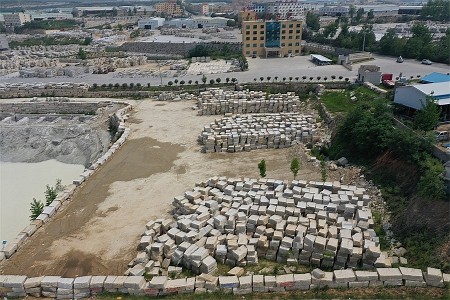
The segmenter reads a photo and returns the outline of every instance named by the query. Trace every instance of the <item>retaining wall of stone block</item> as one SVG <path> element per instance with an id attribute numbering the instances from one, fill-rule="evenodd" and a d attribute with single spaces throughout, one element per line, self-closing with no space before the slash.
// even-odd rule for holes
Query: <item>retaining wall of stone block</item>
<path id="1" fill-rule="evenodd" d="M 44 297 L 60 299 L 77 299 L 88 298 L 106 292 L 145 296 L 160 296 L 172 294 L 198 293 L 211 292 L 219 290 L 237 295 L 249 294 L 253 292 L 280 292 L 301 290 L 303 291 L 318 288 L 354 288 L 384 286 L 430 287 L 442 287 L 450 282 L 450 274 L 443 274 L 439 269 L 429 268 L 424 272 L 419 269 L 401 267 L 399 268 L 380 268 L 369 271 L 355 271 L 351 269 L 337 270 L 330 272 L 325 272 L 318 269 L 314 270 L 310 273 L 276 275 L 218 276 L 203 274 L 198 276 L 179 279 L 170 279 L 166 276 L 154 276 L 149 282 L 142 276 L 85 276 L 73 278 L 65 278 L 58 276 L 29 277 L 22 275 L 0 275 L 0 297 Z"/>
<path id="2" fill-rule="evenodd" d="M 88 103 L 82 102 L 63 102 L 63 109 L 69 109 L 73 111 L 97 109 L 99 107 L 105 106 L 111 103 L 124 105 L 126 106 L 118 110 L 110 117 L 110 121 L 116 129 L 115 141 L 105 154 L 104 154 L 87 169 L 86 168 L 78 178 L 74 179 L 72 184 L 68 186 L 61 192 L 57 196 L 51 204 L 45 207 L 42 213 L 19 233 L 16 238 L 8 243 L 0 253 L 0 261 L 11 257 L 29 237 L 30 237 L 45 223 L 49 221 L 58 211 L 66 201 L 69 201 L 79 186 L 97 171 L 101 165 L 105 164 L 119 148 L 123 145 L 130 133 L 130 129 L 126 127 L 125 123 L 126 119 L 126 114 L 133 108 L 128 102 L 114 102 L 107 101 L 105 102 Z M 11 107 L 23 113 L 29 110 L 35 112 L 34 109 L 39 108 L 43 111 L 51 110 L 55 109 L 55 105 L 59 105 L 61 102 L 45 102 L 40 107 L 37 102 L 23 103 L 16 103 Z M 32 105 L 32 108 L 28 108 L 27 105 Z M 78 104 L 82 108 L 77 108 Z M 11 112 L 9 109 L 5 112 Z M 51 105 L 48 108 L 47 104 Z M 60 113 L 62 111 L 56 110 Z M 68 103 L 72 103 L 70 106 Z M 5 105 L 5 103 L 0 105 Z M 17 297 L 22 297 L 18 295 Z"/>

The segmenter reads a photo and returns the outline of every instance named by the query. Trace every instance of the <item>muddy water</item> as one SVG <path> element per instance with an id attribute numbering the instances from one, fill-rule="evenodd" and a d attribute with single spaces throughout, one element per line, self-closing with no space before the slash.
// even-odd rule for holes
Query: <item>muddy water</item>
<path id="1" fill-rule="evenodd" d="M 33 198 L 45 202 L 45 198 L 44 194 L 47 184 L 54 186 L 57 178 L 61 179 L 63 184 L 70 184 L 77 176 L 83 172 L 84 166 L 80 165 L 66 164 L 53 160 L 50 160 L 37 163 L 18 163 L 0 162 L 0 240 L 12 241 L 15 237 L 23 228 L 29 224 L 30 208 L 30 204 Z"/>

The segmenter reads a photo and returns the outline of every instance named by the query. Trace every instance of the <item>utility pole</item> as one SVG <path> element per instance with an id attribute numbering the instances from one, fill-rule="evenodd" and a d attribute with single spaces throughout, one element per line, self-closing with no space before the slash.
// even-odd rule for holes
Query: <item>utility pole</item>
<path id="1" fill-rule="evenodd" d="M 161 67 L 159 64 L 159 68 L 160 82 L 160 86 L 162 86 L 162 76 L 161 71 Z"/>
<path id="2" fill-rule="evenodd" d="M 363 35 L 363 43 L 362 50 L 364 53 L 365 46 L 366 32 L 365 28 L 364 30 Z"/>

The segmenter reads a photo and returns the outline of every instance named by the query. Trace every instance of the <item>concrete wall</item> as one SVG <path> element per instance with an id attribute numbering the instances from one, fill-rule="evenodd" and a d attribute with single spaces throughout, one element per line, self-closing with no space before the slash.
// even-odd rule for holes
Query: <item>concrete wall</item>
<path id="1" fill-rule="evenodd" d="M 416 109 L 421 109 L 423 105 L 421 104 L 426 102 L 425 95 L 419 92 L 418 90 L 411 86 L 407 86 L 401 87 L 400 86 L 395 88 L 394 103 L 400 104 L 405 106 L 408 107 Z"/>

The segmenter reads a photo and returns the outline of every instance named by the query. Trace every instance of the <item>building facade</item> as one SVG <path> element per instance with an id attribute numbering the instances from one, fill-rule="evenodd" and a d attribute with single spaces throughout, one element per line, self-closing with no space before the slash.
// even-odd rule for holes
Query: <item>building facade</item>
<path id="1" fill-rule="evenodd" d="M 155 18 L 142 19 L 138 21 L 138 28 L 141 29 L 148 29 L 153 30 L 158 28 L 164 25 L 164 23 L 165 19 L 163 18 L 153 17 Z"/>
<path id="2" fill-rule="evenodd" d="M 180 19 L 176 19 L 166 20 L 163 25 L 168 27 L 183 28 L 189 28 L 193 29 L 206 28 L 212 28 L 210 27 L 218 28 L 222 28 L 227 26 L 227 22 L 231 19 L 220 17 L 197 17 L 199 18 Z"/>
<path id="3" fill-rule="evenodd" d="M 254 21 L 242 21 L 242 34 L 243 54 L 244 56 L 273 57 L 282 57 L 290 55 L 300 55 L 301 51 L 302 21 L 298 20 L 283 20 L 277 21 L 271 20 L 269 21 L 258 20 Z"/>
<path id="4" fill-rule="evenodd" d="M 319 15 L 324 16 L 334 16 L 332 17 L 341 16 L 348 16 L 349 12 L 349 7 L 343 6 L 325 6 L 320 8 L 319 7 L 318 13 L 319 11 Z"/>
<path id="5" fill-rule="evenodd" d="M 155 9 L 157 13 L 164 13 L 170 16 L 179 16 L 183 15 L 183 10 L 181 6 L 173 2 L 161 2 L 163 3 L 158 3 L 155 5 Z"/>
<path id="6" fill-rule="evenodd" d="M 20 13 L 4 14 L 4 23 L 6 27 L 18 27 L 24 25 L 24 24 L 32 21 L 31 15 L 26 13 L 18 12 Z"/>

